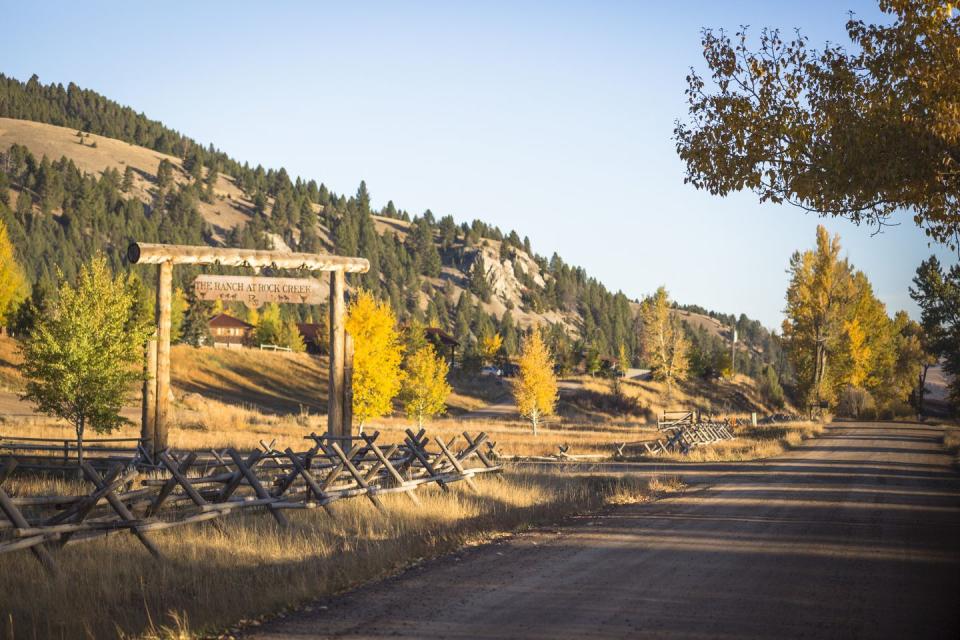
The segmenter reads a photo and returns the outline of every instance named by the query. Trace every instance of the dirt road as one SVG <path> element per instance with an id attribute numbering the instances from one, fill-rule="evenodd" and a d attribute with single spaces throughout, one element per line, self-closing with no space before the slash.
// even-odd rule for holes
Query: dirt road
<path id="1" fill-rule="evenodd" d="M 848 424 L 828 429 L 824 436 L 766 464 L 710 465 L 689 476 L 690 492 L 652 504 L 620 508 L 553 530 L 528 534 L 424 565 L 395 578 L 356 591 L 260 629 L 260 638 L 385 637 L 446 638 L 960 638 L 960 479 L 940 445 L 938 428 L 915 425 Z"/>
<path id="2" fill-rule="evenodd" d="M 457 420 L 493 421 L 516 420 L 521 419 L 517 405 L 512 393 L 508 391 L 503 398 L 482 408 L 457 416 Z M 562 380 L 557 383 L 561 399 L 565 395 L 573 392 L 580 387 L 580 383 Z"/>

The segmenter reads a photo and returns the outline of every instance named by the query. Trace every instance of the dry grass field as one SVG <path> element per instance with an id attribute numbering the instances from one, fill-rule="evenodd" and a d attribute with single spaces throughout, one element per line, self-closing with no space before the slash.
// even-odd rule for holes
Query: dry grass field
<path id="1" fill-rule="evenodd" d="M 22 379 L 18 368 L 21 361 L 16 342 L 8 337 L 4 336 L 0 338 L 0 391 L 12 391 L 20 389 L 22 385 Z"/>
<path id="2" fill-rule="evenodd" d="M 172 349 L 172 379 L 175 398 L 170 443 L 175 449 L 203 449 L 233 447 L 244 450 L 258 447 L 261 440 L 300 449 L 305 435 L 326 430 L 326 360 L 305 354 L 290 354 L 247 350 L 197 349 L 180 345 Z M 752 380 L 744 376 L 709 384 L 697 381 L 680 386 L 668 400 L 662 384 L 650 381 L 624 380 L 620 399 L 612 395 L 612 381 L 582 376 L 564 380 L 558 416 L 547 421 L 535 438 L 528 425 L 518 419 L 468 420 L 458 416 L 509 397 L 507 382 L 490 377 L 454 376 L 448 415 L 429 423 L 430 432 L 449 439 L 465 431 L 487 431 L 503 457 L 555 455 L 562 444 L 574 455 L 612 455 L 614 443 L 652 440 L 658 435 L 653 425 L 662 410 L 694 408 L 724 416 L 747 417 L 752 409 L 763 414 L 773 408 L 765 406 Z M 742 438 L 695 453 L 699 456 L 763 457 L 774 453 L 774 440 L 786 447 L 786 433 L 779 434 L 778 428 Z M 0 433 L 17 436 L 61 437 L 70 430 L 56 421 L 40 416 L 35 418 L 3 420 Z M 0 383 L 12 389 L 22 388 L 14 340 L 0 337 Z M 382 431 L 386 440 L 399 440 L 411 422 L 400 416 L 373 421 L 366 429 Z M 135 438 L 140 429 L 132 424 L 112 435 Z M 136 422 L 138 411 L 135 396 L 125 414 Z"/>
<path id="3" fill-rule="evenodd" d="M 203 523 L 152 536 L 166 560 L 158 563 L 130 536 L 117 536 L 68 548 L 56 555 L 63 574 L 50 578 L 28 552 L 0 555 L 0 600 L 5 618 L 0 625 L 0 638 L 152 636 L 156 637 L 191 637 L 218 633 L 242 620 L 250 622 L 392 573 L 417 562 L 517 530 L 553 522 L 573 514 L 595 510 L 606 504 L 648 500 L 660 492 L 678 489 L 676 480 L 652 481 L 613 475 L 564 474 L 557 472 L 507 472 L 502 479 L 480 479 L 478 495 L 457 484 L 449 494 L 426 488 L 421 491 L 422 507 L 415 507 L 401 495 L 385 496 L 386 514 L 379 512 L 362 499 L 336 503 L 334 520 L 320 511 L 288 512 L 292 526 L 281 530 L 267 514 L 249 513 L 225 520 L 223 532 Z M 13 491 L 32 492 L 38 488 L 13 483 Z M 57 489 L 70 489 L 68 482 Z"/>
<path id="4" fill-rule="evenodd" d="M 261 441 L 268 443 L 275 440 L 277 448 L 291 447 L 297 450 L 307 448 L 303 437 L 312 432 L 323 433 L 326 429 L 326 415 L 313 413 L 285 414 L 265 413 L 253 408 L 230 405 L 190 396 L 175 407 L 174 422 L 170 434 L 170 447 L 179 450 L 193 449 L 204 450 L 232 447 L 242 450 L 258 449 Z M 503 457 L 556 455 L 559 445 L 570 446 L 570 453 L 612 456 L 615 443 L 653 437 L 656 433 L 654 428 L 598 423 L 585 424 L 559 423 L 541 428 L 537 436 L 532 435 L 529 425 L 516 421 L 479 421 L 450 418 L 433 421 L 426 425 L 430 435 L 442 437 L 447 441 L 465 431 L 474 434 L 480 431 L 486 431 Z M 0 424 L 0 433 L 10 436 L 59 438 L 72 433 L 67 425 L 42 417 L 27 420 L 12 420 Z M 402 440 L 405 429 L 411 427 L 410 421 L 399 417 L 377 420 L 366 428 L 366 432 L 381 431 L 383 441 L 394 442 Z M 138 437 L 139 425 L 129 425 L 114 432 L 110 437 Z"/>

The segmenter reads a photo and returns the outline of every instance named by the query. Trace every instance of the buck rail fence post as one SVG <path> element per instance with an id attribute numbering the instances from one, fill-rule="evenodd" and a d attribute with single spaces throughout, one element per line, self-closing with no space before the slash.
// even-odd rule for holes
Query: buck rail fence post
<path id="1" fill-rule="evenodd" d="M 149 338 L 145 346 L 145 356 L 144 377 L 142 393 L 141 438 L 145 441 L 152 458 L 157 452 L 155 437 L 156 386 L 157 341 L 154 337 Z"/>

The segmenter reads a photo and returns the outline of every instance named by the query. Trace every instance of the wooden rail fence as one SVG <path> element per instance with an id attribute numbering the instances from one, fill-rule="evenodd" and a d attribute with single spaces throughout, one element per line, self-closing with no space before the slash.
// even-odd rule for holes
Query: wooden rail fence
<path id="1" fill-rule="evenodd" d="M 647 453 L 653 455 L 670 452 L 689 453 L 693 448 L 735 438 L 726 422 L 709 417 L 698 416 L 692 411 L 665 412 L 658 422 L 658 430 L 664 434 L 664 439 L 658 439 L 651 443 L 643 443 Z"/>
<path id="2" fill-rule="evenodd" d="M 0 435 L 0 464 L 9 458 L 16 459 L 18 467 L 22 470 L 32 470 L 49 471 L 72 467 L 76 468 L 80 460 L 81 445 L 76 438 L 43 438 Z M 84 438 L 82 447 L 83 458 L 96 468 L 104 470 L 113 463 L 129 463 L 136 459 L 143 463 L 152 464 L 149 454 L 149 442 L 141 438 Z"/>
<path id="3" fill-rule="evenodd" d="M 686 454 L 696 447 L 709 445 L 718 442 L 735 438 L 728 424 L 724 421 L 698 415 L 693 411 L 672 411 L 664 413 L 658 421 L 658 430 L 663 436 L 652 440 L 616 443 L 614 457 L 620 459 L 627 457 L 627 449 L 642 447 L 648 455 L 654 456 L 675 452 Z"/>
<path id="4" fill-rule="evenodd" d="M 89 489 L 84 495 L 10 495 L 3 486 L 19 465 L 13 456 L 0 464 L 0 553 L 29 550 L 50 572 L 58 572 L 54 553 L 61 548 L 113 534 L 132 533 L 153 556 L 162 558 L 150 535 L 154 531 L 207 521 L 219 527 L 218 519 L 238 511 L 250 509 L 267 510 L 280 526 L 288 526 L 286 510 L 321 508 L 334 517 L 333 502 L 362 496 L 383 512 L 385 507 L 379 496 L 390 493 L 404 493 L 418 506 L 417 487 L 434 483 L 446 492 L 459 480 L 477 492 L 476 475 L 503 471 L 483 450 L 488 434 L 462 434 L 463 444 L 458 447 L 459 435 L 446 442 L 438 437 L 430 439 L 422 428 L 418 433 L 408 429 L 402 443 L 381 444 L 379 432 L 353 437 L 306 436 L 309 448 L 300 452 L 274 449 L 275 443 L 261 443 L 261 449 L 244 455 L 232 448 L 221 451 L 173 453 L 168 450 L 156 455 L 160 471 L 114 461 L 103 474 L 86 461 L 79 466 Z"/>

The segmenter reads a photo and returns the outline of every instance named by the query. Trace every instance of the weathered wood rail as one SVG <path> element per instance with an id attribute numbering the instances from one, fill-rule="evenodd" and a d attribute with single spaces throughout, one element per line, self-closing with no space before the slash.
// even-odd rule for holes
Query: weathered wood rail
<path id="1" fill-rule="evenodd" d="M 430 438 L 422 428 L 418 433 L 408 429 L 402 442 L 383 445 L 378 432 L 352 437 L 307 436 L 308 450 L 274 449 L 275 443 L 261 443 L 261 449 L 244 454 L 232 449 L 202 453 L 161 451 L 156 457 L 162 471 L 138 468 L 136 464 L 112 463 L 103 474 L 87 461 L 79 465 L 90 491 L 76 495 L 10 495 L 3 486 L 18 467 L 16 457 L 0 463 L 0 553 L 29 550 L 50 572 L 57 572 L 56 553 L 60 548 L 124 532 L 134 535 L 152 555 L 160 559 L 161 554 L 149 535 L 155 531 L 208 521 L 219 527 L 218 519 L 246 509 L 266 510 L 280 526 L 288 526 L 286 510 L 321 508 L 334 517 L 333 502 L 363 496 L 381 511 L 387 510 L 379 496 L 391 493 L 404 493 L 418 506 L 417 488 L 433 483 L 445 491 L 461 480 L 474 491 L 480 490 L 473 480 L 477 475 L 503 471 L 482 449 L 488 438 L 483 431 L 474 437 L 467 433 L 448 440 Z"/>
<path id="2" fill-rule="evenodd" d="M 615 445 L 616 457 L 625 457 L 627 447 L 643 447 L 646 453 L 653 456 L 675 452 L 686 454 L 696 447 L 710 445 L 725 440 L 735 439 L 735 436 L 726 422 L 697 414 L 693 411 L 666 411 L 658 421 L 658 430 L 663 434 L 663 438 L 658 438 L 652 441 L 625 442 Z"/>
<path id="3" fill-rule="evenodd" d="M 142 462 L 152 462 L 149 457 L 149 442 L 141 438 L 85 438 L 82 444 L 75 438 L 43 438 L 0 435 L 0 464 L 9 459 L 16 459 L 18 467 L 22 470 L 37 470 L 50 471 L 72 467 L 78 470 L 81 448 L 83 453 L 83 458 L 96 468 L 103 470 L 113 462 L 129 463 L 136 459 Z"/>

